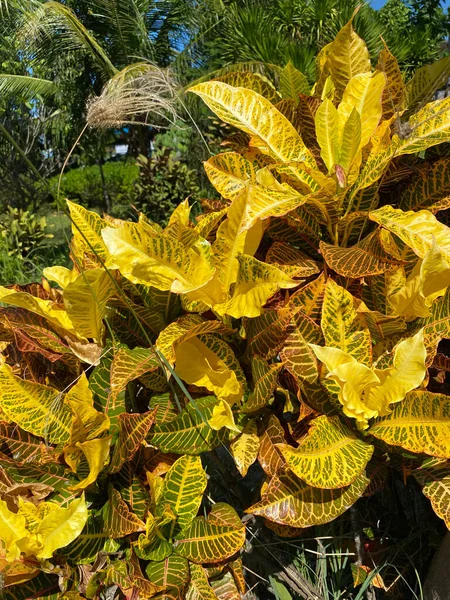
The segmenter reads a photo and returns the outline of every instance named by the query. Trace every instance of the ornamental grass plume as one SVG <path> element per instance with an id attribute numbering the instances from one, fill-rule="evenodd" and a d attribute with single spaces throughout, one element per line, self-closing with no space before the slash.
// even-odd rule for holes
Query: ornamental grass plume
<path id="1" fill-rule="evenodd" d="M 169 69 L 162 69 L 152 64 L 142 62 L 128 66 L 110 79 L 99 96 L 90 100 L 87 109 L 87 122 L 89 126 L 96 128 L 120 127 L 126 124 L 135 123 L 137 119 L 152 127 L 161 127 L 162 123 L 173 122 L 178 118 L 177 109 L 177 95 L 178 87 L 172 73 Z"/>

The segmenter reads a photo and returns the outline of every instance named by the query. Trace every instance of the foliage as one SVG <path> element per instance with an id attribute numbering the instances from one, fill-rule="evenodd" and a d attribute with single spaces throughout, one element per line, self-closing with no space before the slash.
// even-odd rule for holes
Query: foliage
<path id="1" fill-rule="evenodd" d="M 100 165 L 90 165 L 66 170 L 61 179 L 60 195 L 86 207 L 102 207 L 104 202 Z M 107 162 L 101 167 L 104 173 L 105 185 L 107 192 L 113 206 L 133 203 L 135 196 L 133 188 L 139 178 L 139 169 L 132 161 L 118 162 Z M 55 175 L 49 182 L 54 193 L 56 194 L 60 177 Z"/>
<path id="2" fill-rule="evenodd" d="M 6 212 L 0 217 L 0 235 L 7 250 L 9 256 L 15 255 L 23 257 L 26 257 L 32 249 L 36 249 L 46 239 L 54 237 L 51 233 L 46 233 L 47 225 L 45 217 L 37 218 L 35 214 L 19 209 L 8 206 Z"/>
<path id="3" fill-rule="evenodd" d="M 450 139 L 450 98 L 429 102 L 440 81 L 430 81 L 435 65 L 421 71 L 405 86 L 395 58 L 385 47 L 374 70 L 367 49 L 349 21 L 317 57 L 318 79 L 309 96 L 304 90 L 305 77 L 290 64 L 284 76 L 283 98 L 269 81 L 253 74 L 235 73 L 191 88 L 223 121 L 241 132 L 232 133 L 228 149 L 205 162 L 206 173 L 222 200 L 202 200 L 203 214 L 195 216 L 187 200 L 177 205 L 164 228 L 141 213 L 137 223 L 100 215 L 68 201 L 73 235 L 70 247 L 73 269 L 60 266 L 45 268 L 43 283 L 0 288 L 2 359 L 0 378 L 1 493 L 4 519 L 2 566 L 5 585 L 14 597 L 57 597 L 59 590 L 74 598 L 237 598 L 246 591 L 242 566 L 248 518 L 255 518 L 282 537 L 299 536 L 303 529 L 335 521 L 364 496 L 370 497 L 386 487 L 387 480 L 412 475 L 438 516 L 449 524 L 450 398 L 429 378 L 435 366 L 444 371 L 449 359 L 437 351 L 441 340 L 449 339 L 450 229 L 434 216 L 449 206 L 445 145 Z M 364 582 L 362 562 L 359 556 L 355 567 L 355 586 Z M 226 480 L 225 461 L 233 462 L 233 476 Z M 235 485 L 250 491 L 242 499 Z"/>

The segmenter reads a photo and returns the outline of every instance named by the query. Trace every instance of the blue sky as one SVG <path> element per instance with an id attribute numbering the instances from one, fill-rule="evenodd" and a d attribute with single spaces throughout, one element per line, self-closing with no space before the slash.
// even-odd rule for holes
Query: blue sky
<path id="1" fill-rule="evenodd" d="M 386 2 L 386 0 L 372 0 L 371 5 L 376 9 L 378 9 L 382 7 Z M 450 0 L 444 0 L 443 5 L 446 7 L 450 5 Z"/>

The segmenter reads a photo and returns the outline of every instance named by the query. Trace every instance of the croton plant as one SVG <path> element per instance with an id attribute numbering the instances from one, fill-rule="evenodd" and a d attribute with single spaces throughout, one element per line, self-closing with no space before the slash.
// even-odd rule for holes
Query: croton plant
<path id="1" fill-rule="evenodd" d="M 450 206 L 448 142 L 450 138 L 450 98 L 429 101 L 450 69 L 450 58 L 422 69 L 405 85 L 395 59 L 386 47 L 373 69 L 366 47 L 349 22 L 319 54 L 317 81 L 311 91 L 305 77 L 289 64 L 274 83 L 257 74 L 238 72 L 190 88 L 222 121 L 236 128 L 223 152 L 205 162 L 206 173 L 222 199 L 204 201 L 201 216 L 193 217 L 187 200 L 177 207 L 164 230 L 142 213 L 136 223 L 102 217 L 68 201 L 73 233 L 70 250 L 74 268 L 49 267 L 40 284 L 1 288 L 0 445 L 0 503 L 1 573 L 10 598 L 92 599 L 107 598 L 173 598 L 234 600 L 246 591 L 242 567 L 246 536 L 245 511 L 281 535 L 299 535 L 304 528 L 333 521 L 363 496 L 376 493 L 405 461 L 438 515 L 450 525 L 450 398 L 429 390 L 429 369 L 450 370 L 450 360 L 438 350 L 441 340 L 450 336 L 450 229 L 434 215 Z M 238 510 L 215 494 L 212 478 L 221 469 L 220 452 L 232 457 L 237 476 L 257 482 L 253 502 Z"/>

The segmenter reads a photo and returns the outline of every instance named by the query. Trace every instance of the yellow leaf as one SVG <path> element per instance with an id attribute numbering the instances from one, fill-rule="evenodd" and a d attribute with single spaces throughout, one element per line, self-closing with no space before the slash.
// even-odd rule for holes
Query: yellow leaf
<path id="1" fill-rule="evenodd" d="M 379 385 L 370 389 L 367 395 L 366 403 L 369 407 L 377 412 L 379 416 L 384 416 L 392 412 L 390 404 L 397 403 L 404 399 L 407 393 L 420 386 L 427 372 L 425 365 L 426 357 L 426 348 L 424 344 L 424 332 L 422 328 L 418 333 L 399 343 L 395 350 L 392 367 L 382 370 L 376 369 L 374 370 L 380 381 Z"/>
<path id="2" fill-rule="evenodd" d="M 94 259 L 98 256 L 104 261 L 108 258 L 108 252 L 101 236 L 101 231 L 108 224 L 96 212 L 89 211 L 81 206 L 67 200 L 72 226 L 73 239 L 71 245 L 72 252 L 76 261 L 83 263 L 85 253 Z"/>
<path id="3" fill-rule="evenodd" d="M 414 251 L 416 255 L 422 258 L 429 252 L 434 242 L 438 245 L 444 259 L 450 264 L 450 228 L 439 222 L 433 214 L 427 210 L 421 210 L 416 212 L 410 211 L 405 212 L 400 209 L 395 209 L 388 205 L 369 213 L 370 219 L 374 221 L 392 233 L 396 235 L 408 246 Z"/>
<path id="4" fill-rule="evenodd" d="M 311 153 L 292 124 L 266 99 L 255 92 L 244 88 L 236 88 L 219 81 L 212 81 L 196 85 L 188 90 L 200 96 L 219 118 L 253 136 L 257 136 L 262 142 L 260 149 L 282 162 L 304 162 L 312 168 L 316 168 L 316 163 Z"/>
<path id="5" fill-rule="evenodd" d="M 280 269 L 272 265 L 259 261 L 253 257 L 242 254 L 238 256 L 239 270 L 233 294 L 227 302 L 221 305 L 217 305 L 213 308 L 221 315 L 227 314 L 235 318 L 248 317 L 256 317 L 261 315 L 264 305 L 273 294 L 280 289 L 286 289 L 298 286 L 299 282 L 293 280 Z"/>
<path id="6" fill-rule="evenodd" d="M 76 279 L 68 284 L 63 293 L 65 307 L 68 315 L 78 333 L 85 337 L 94 339 L 101 342 L 104 332 L 103 320 L 106 314 L 107 304 L 116 291 L 112 275 L 103 269 L 92 269 L 81 273 Z"/>
<path id="7" fill-rule="evenodd" d="M 321 156 L 328 170 L 332 170 L 333 166 L 338 163 L 339 149 L 338 111 L 330 100 L 325 99 L 316 111 L 315 119 L 315 123 L 317 140 L 321 149 Z"/>
<path id="8" fill-rule="evenodd" d="M 343 126 L 341 135 L 339 157 L 337 162 L 343 167 L 344 171 L 347 175 L 347 186 L 354 182 L 354 178 L 349 179 L 348 175 L 349 175 L 351 168 L 357 173 L 361 162 L 362 156 L 360 149 L 362 145 L 361 142 L 361 118 L 355 107 L 354 108 Z"/>
<path id="9" fill-rule="evenodd" d="M 64 452 L 66 461 L 72 469 L 74 473 L 83 454 L 85 456 L 89 467 L 89 474 L 81 481 L 77 484 L 73 485 L 68 488 L 72 491 L 83 490 L 96 481 L 99 474 L 109 459 L 109 452 L 112 438 L 110 436 L 102 438 L 89 440 L 82 443 L 78 442 L 65 448 Z"/>
<path id="10" fill-rule="evenodd" d="M 74 333 L 75 333 L 73 325 L 65 310 L 62 307 L 51 300 L 46 300 L 33 296 L 26 292 L 20 292 L 0 286 L 0 302 L 16 307 L 23 308 L 43 317 L 50 323 Z"/>
<path id="11" fill-rule="evenodd" d="M 338 398 L 343 407 L 343 411 L 346 416 L 356 419 L 357 423 L 363 428 L 367 427 L 367 421 L 377 415 L 376 411 L 365 404 L 365 394 L 374 386 L 378 385 L 380 381 L 377 375 L 367 366 L 357 362 L 352 356 L 336 348 L 322 347 L 311 344 L 310 345 L 319 360 L 324 363 L 329 372 L 327 377 L 333 379 L 339 386 L 339 393 Z"/>
<path id="12" fill-rule="evenodd" d="M 26 523 L 24 515 L 14 513 L 9 510 L 5 500 L 0 500 L 0 545 L 2 549 L 6 551 L 6 561 L 11 562 L 19 558 L 21 551 L 17 544 L 21 540 L 28 537 L 29 533 L 25 527 Z"/>
<path id="13" fill-rule="evenodd" d="M 363 41 L 355 32 L 352 25 L 353 15 L 351 19 L 339 32 L 334 40 L 322 49 L 318 56 L 318 61 L 324 66 L 326 65 L 336 89 L 336 99 L 340 100 L 347 85 L 355 75 L 362 73 L 366 73 L 371 71 L 371 67 L 368 49 Z"/>
<path id="14" fill-rule="evenodd" d="M 224 198 L 232 200 L 243 191 L 249 181 L 255 181 L 255 170 L 252 163 L 236 152 L 226 152 L 215 156 L 207 160 L 204 164 L 205 171 L 209 179 L 216 189 Z"/>
<path id="15" fill-rule="evenodd" d="M 230 406 L 226 401 L 220 400 L 218 405 L 214 406 L 212 415 L 208 422 L 211 428 L 218 431 L 224 427 L 234 432 L 241 433 L 241 431 L 236 425 L 234 420 L 234 416 Z"/>
<path id="16" fill-rule="evenodd" d="M 382 113 L 382 96 L 386 81 L 385 77 L 383 73 L 374 73 L 367 72 L 358 74 L 351 79 L 345 88 L 341 102 L 338 107 L 339 123 L 339 129 L 341 137 L 345 124 L 355 108 L 361 118 L 361 135 L 360 148 L 364 147 L 370 140 L 376 129 L 380 121 Z"/>
<path id="17" fill-rule="evenodd" d="M 432 246 L 423 259 L 419 259 L 413 270 L 407 279 L 404 286 L 388 298 L 390 309 L 394 315 L 405 315 L 408 319 L 413 319 L 417 317 L 426 317 L 430 315 L 430 308 L 433 302 L 439 297 L 444 295 L 447 288 L 450 284 L 450 267 L 448 263 L 445 259 L 440 249 L 433 238 L 433 242 Z"/>
<path id="18" fill-rule="evenodd" d="M 250 466 L 254 463 L 257 458 L 260 446 L 260 442 L 255 421 L 251 419 L 245 426 L 240 436 L 230 444 L 230 449 L 234 459 L 236 466 L 242 477 L 246 475 Z"/>
<path id="19" fill-rule="evenodd" d="M 337 347 L 350 354 L 358 361 L 369 366 L 371 362 L 372 351 L 371 336 L 363 315 L 357 312 L 357 301 L 348 291 L 329 278 L 327 282 L 323 304 L 321 326 L 327 346 Z"/>
<path id="20" fill-rule="evenodd" d="M 253 255 L 256 251 L 260 243 L 263 233 L 263 228 L 261 222 L 257 222 L 253 227 L 248 230 L 243 229 L 246 216 L 247 204 L 249 200 L 249 188 L 247 187 L 242 193 L 235 198 L 228 210 L 227 217 L 219 227 L 216 236 L 216 240 L 213 246 L 214 257 L 216 257 L 219 270 L 219 277 L 225 292 L 228 292 L 232 283 L 236 281 L 239 265 L 237 258 L 238 254 L 242 253 Z"/>
<path id="21" fill-rule="evenodd" d="M 168 224 L 168 228 L 175 223 L 177 223 L 183 226 L 188 226 L 190 219 L 190 214 L 191 208 L 189 205 L 189 201 L 185 200 L 175 207 L 169 219 Z"/>
<path id="22" fill-rule="evenodd" d="M 214 393 L 220 398 L 225 400 L 231 404 L 241 399 L 243 391 L 242 385 L 238 380 L 235 371 L 228 366 L 215 352 L 208 347 L 198 338 L 194 337 L 177 345 L 175 352 L 176 356 L 175 372 L 186 383 L 200 387 L 205 387 L 210 391 Z"/>
<path id="23" fill-rule="evenodd" d="M 338 417 L 329 417 L 323 415 L 311 421 L 311 426 L 306 437 L 300 443 L 298 449 L 286 444 L 278 444 L 277 447 L 281 452 L 291 470 L 299 477 L 314 487 L 328 489 L 342 488 L 351 484 L 364 470 L 373 453 L 374 447 L 357 438 L 351 431 L 341 423 Z"/>
<path id="24" fill-rule="evenodd" d="M 171 291 L 175 293 L 184 293 L 198 289 L 211 280 L 214 274 L 214 267 L 211 259 L 209 243 L 205 241 L 194 248 L 187 248 L 179 241 L 167 236 L 156 236 L 145 223 L 126 223 L 117 229 L 108 227 L 101 232 L 112 258 L 112 264 L 120 269 L 122 275 L 134 283 L 139 283 L 152 286 L 164 291 Z"/>
<path id="25" fill-rule="evenodd" d="M 78 274 L 74 269 L 70 270 L 68 268 L 61 266 L 55 266 L 51 267 L 47 267 L 43 269 L 43 273 L 44 277 L 51 281 L 56 282 L 61 289 L 65 289 L 66 286 L 77 278 Z"/>
<path id="26" fill-rule="evenodd" d="M 72 416 L 69 408 L 62 399 L 62 394 L 53 388 L 29 381 L 24 380 L 14 375 L 10 365 L 4 364 L 0 366 L 0 406 L 10 420 L 32 434 L 43 438 L 54 444 L 64 443 L 69 439 Z"/>
<path id="27" fill-rule="evenodd" d="M 73 413 L 73 417 L 70 436 L 70 441 L 72 444 L 92 439 L 109 430 L 110 424 L 110 420 L 107 414 L 98 411 L 94 408 L 93 395 L 84 372 L 75 384 L 65 396 L 65 403 L 69 406 Z"/>
<path id="28" fill-rule="evenodd" d="M 38 559 L 47 559 L 52 557 L 54 551 L 58 549 L 66 546 L 80 535 L 87 521 L 88 512 L 84 495 L 69 504 L 67 508 L 58 507 L 45 517 L 37 527 L 36 534 L 43 537 L 43 547 L 36 556 Z"/>

